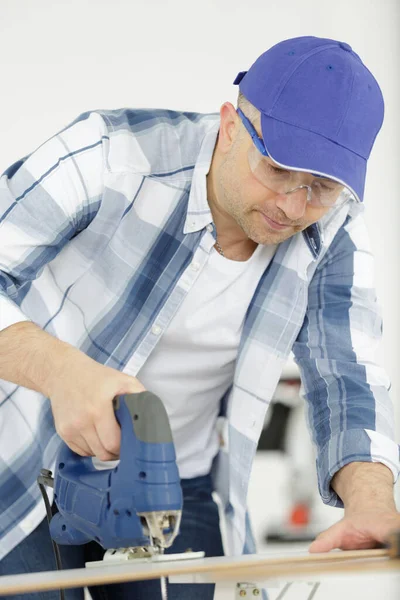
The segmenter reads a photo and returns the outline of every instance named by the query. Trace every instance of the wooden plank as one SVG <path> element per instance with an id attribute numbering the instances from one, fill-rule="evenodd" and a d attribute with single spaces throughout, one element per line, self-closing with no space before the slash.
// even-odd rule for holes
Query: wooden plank
<path id="1" fill-rule="evenodd" d="M 360 555 L 369 552 L 368 558 L 347 559 L 344 555 L 341 561 L 335 554 L 319 555 L 311 555 L 302 557 L 274 559 L 266 558 L 261 555 L 249 555 L 237 557 L 224 557 L 208 558 L 186 561 L 142 563 L 137 565 L 131 560 L 122 565 L 112 566 L 106 563 L 99 567 L 6 576 L 0 576 L 0 596 L 22 593 L 44 591 L 62 588 L 78 587 L 148 579 L 156 579 L 163 576 L 187 574 L 206 573 L 212 581 L 251 581 L 258 582 L 285 577 L 294 580 L 305 575 L 321 575 L 336 572 L 344 573 L 381 572 L 400 572 L 400 559 L 372 558 L 370 551 L 363 551 Z M 320 558 L 328 555 L 332 560 Z M 299 562 L 299 558 L 308 559 Z M 343 551 L 343 555 L 350 554 Z"/>

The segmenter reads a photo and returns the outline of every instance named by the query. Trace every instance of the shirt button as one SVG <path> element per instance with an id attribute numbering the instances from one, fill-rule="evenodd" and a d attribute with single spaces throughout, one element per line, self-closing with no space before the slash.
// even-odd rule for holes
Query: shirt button
<path id="1" fill-rule="evenodd" d="M 213 226 L 212 224 L 208 224 L 206 227 L 207 231 L 211 233 L 213 230 Z"/>
<path id="2" fill-rule="evenodd" d="M 192 262 L 191 265 L 191 269 L 194 271 L 198 271 L 200 267 L 199 263 L 195 262 Z"/>
<path id="3" fill-rule="evenodd" d="M 160 334 L 162 330 L 160 326 L 156 325 L 153 325 L 151 329 L 151 331 L 154 335 L 158 335 Z"/>

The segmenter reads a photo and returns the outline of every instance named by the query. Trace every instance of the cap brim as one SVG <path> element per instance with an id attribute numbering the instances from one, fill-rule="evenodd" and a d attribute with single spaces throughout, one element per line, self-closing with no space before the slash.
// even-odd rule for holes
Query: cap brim
<path id="1" fill-rule="evenodd" d="M 288 169 L 297 170 L 302 170 L 326 176 L 334 179 L 346 185 L 359 201 L 363 201 L 366 172 L 366 160 L 346 148 L 335 143 L 320 135 L 269 117 L 261 112 L 261 124 L 263 140 L 270 157 L 276 162 Z"/>

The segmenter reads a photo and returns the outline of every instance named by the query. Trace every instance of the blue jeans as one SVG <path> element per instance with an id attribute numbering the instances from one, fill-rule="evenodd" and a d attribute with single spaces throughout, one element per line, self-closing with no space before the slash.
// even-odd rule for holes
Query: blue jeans
<path id="1" fill-rule="evenodd" d="M 190 548 L 194 551 L 203 550 L 207 556 L 223 556 L 223 550 L 219 522 L 218 509 L 212 498 L 212 488 L 210 475 L 191 479 L 182 480 L 184 502 L 180 532 L 171 548 L 165 553 L 180 553 Z M 0 575 L 8 575 L 20 573 L 55 570 L 55 564 L 47 522 L 45 519 L 33 532 L 0 562 Z M 161 600 L 159 579 L 144 581 L 91 587 L 90 592 L 93 600 Z M 59 546 L 63 568 L 68 569 L 84 567 L 85 562 L 102 559 L 104 551 L 95 541 L 82 546 Z M 213 600 L 214 584 L 168 584 L 168 600 Z M 10 596 L 11 600 L 59 600 L 59 593 L 56 591 Z M 83 588 L 65 589 L 65 600 L 83 600 Z"/>

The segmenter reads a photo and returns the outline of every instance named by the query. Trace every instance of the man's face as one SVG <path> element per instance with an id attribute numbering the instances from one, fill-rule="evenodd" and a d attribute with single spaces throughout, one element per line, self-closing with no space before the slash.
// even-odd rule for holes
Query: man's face
<path id="1" fill-rule="evenodd" d="M 217 205 L 217 209 L 226 219 L 230 217 L 243 231 L 247 237 L 257 243 L 265 245 L 280 243 L 317 221 L 328 211 L 330 207 L 315 207 L 307 203 L 307 189 L 303 188 L 287 195 L 277 193 L 264 186 L 254 175 L 249 165 L 248 152 L 253 142 L 240 120 L 233 106 L 226 103 L 221 110 L 221 127 L 213 164 L 216 163 L 213 175 L 214 201 Z M 310 185 L 314 178 L 311 174 L 303 173 L 301 184 Z M 254 123 L 256 129 L 260 136 L 260 124 Z M 273 164 L 272 159 L 264 159 Z"/>

